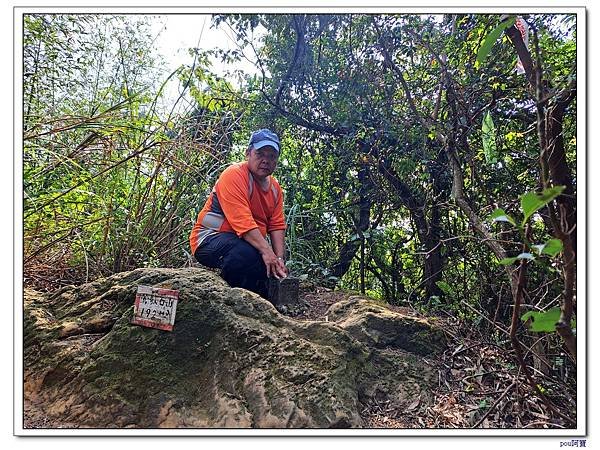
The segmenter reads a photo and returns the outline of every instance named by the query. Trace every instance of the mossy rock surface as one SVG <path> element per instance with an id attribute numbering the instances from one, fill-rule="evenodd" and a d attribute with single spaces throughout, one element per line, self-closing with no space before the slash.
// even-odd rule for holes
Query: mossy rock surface
<path id="1" fill-rule="evenodd" d="M 433 327 L 426 319 L 399 314 L 390 310 L 384 305 L 360 296 L 351 296 L 345 301 L 336 303 L 330 307 L 326 314 L 328 318 L 338 324 L 347 331 L 355 338 L 371 347 L 382 348 L 394 348 L 425 356 L 439 352 L 445 344 L 445 337 L 442 331 Z"/>
<path id="2" fill-rule="evenodd" d="M 116 275 L 77 287 L 67 287 L 48 295 L 25 291 L 24 350 L 26 403 L 35 403 L 55 422 L 65 427 L 122 428 L 194 427 L 319 428 L 364 426 L 360 411 L 371 401 L 384 398 L 399 408 L 416 400 L 427 402 L 435 379 L 430 357 L 443 347 L 443 334 L 423 320 L 401 315 L 364 298 L 351 297 L 330 307 L 327 321 L 299 321 L 281 314 L 267 301 L 248 291 L 229 287 L 214 273 L 198 268 L 183 269 L 140 269 Z M 137 285 L 146 285 L 180 290 L 174 331 L 166 332 L 130 324 Z"/>

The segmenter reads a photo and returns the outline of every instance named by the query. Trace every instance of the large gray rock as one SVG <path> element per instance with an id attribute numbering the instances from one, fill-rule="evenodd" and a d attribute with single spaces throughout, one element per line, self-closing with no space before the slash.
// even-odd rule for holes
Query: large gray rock
<path id="1" fill-rule="evenodd" d="M 432 367 L 422 359 L 424 355 L 433 355 L 444 346 L 443 334 L 425 321 L 401 315 L 364 298 L 352 297 L 331 307 L 326 321 L 298 321 L 280 314 L 269 302 L 250 292 L 229 287 L 214 273 L 198 268 L 184 269 L 138 269 L 77 287 L 67 287 L 47 296 L 26 290 L 24 331 L 25 401 L 44 410 L 51 422 L 64 427 L 266 427 L 270 428 L 329 427 L 363 427 L 361 412 L 372 399 L 384 400 L 399 409 L 415 401 L 428 402 L 435 379 Z M 141 284 L 180 290 L 174 331 L 166 332 L 130 324 L 136 289 Z"/>

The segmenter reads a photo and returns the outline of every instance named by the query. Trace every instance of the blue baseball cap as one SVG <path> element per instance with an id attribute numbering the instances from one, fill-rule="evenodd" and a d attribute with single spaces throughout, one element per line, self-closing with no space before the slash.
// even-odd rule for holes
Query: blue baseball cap
<path id="1" fill-rule="evenodd" d="M 274 148 L 279 154 L 280 151 L 279 146 L 280 144 L 278 136 L 273 132 L 268 129 L 264 128 L 259 130 L 252 133 L 249 143 L 249 147 L 253 147 L 254 149 L 258 149 L 266 146 L 270 146 Z"/>

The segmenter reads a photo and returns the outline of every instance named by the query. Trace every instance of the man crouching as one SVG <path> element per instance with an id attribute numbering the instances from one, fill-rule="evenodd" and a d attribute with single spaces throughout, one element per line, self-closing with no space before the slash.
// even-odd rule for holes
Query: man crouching
<path id="1" fill-rule="evenodd" d="M 192 252 L 198 262 L 206 266 L 221 269 L 221 275 L 230 286 L 245 288 L 267 298 L 267 277 L 285 278 L 288 273 L 284 258 L 285 252 L 285 220 L 283 210 L 283 192 L 278 182 L 272 175 L 277 165 L 280 151 L 280 144 L 278 136 L 268 129 L 261 129 L 251 134 L 245 162 L 235 163 L 226 168 L 218 179 L 197 220 L 190 234 L 190 244 Z M 266 239 L 268 233 L 270 237 L 271 246 Z"/>

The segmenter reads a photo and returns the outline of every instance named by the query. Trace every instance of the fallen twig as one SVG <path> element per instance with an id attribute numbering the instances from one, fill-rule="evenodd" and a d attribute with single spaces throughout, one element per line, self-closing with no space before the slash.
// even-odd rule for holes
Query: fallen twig
<path id="1" fill-rule="evenodd" d="M 496 400 L 490 407 L 477 423 L 472 428 L 476 428 L 481 425 L 481 424 L 495 408 L 498 404 L 507 394 L 516 384 L 516 381 L 513 381 Z"/>

